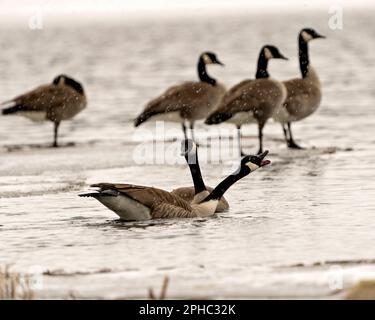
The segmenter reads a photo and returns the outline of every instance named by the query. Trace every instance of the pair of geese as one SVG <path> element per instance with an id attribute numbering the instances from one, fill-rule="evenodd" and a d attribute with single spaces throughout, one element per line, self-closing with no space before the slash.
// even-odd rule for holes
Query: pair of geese
<path id="1" fill-rule="evenodd" d="M 90 186 L 98 189 L 97 191 L 78 195 L 81 197 L 91 197 L 96 199 L 119 216 L 122 220 L 133 221 L 167 218 L 181 218 L 208 217 L 213 215 L 217 212 L 222 212 L 228 210 L 229 205 L 223 195 L 234 183 L 261 167 L 268 165 L 271 161 L 265 160 L 268 150 L 258 155 L 247 155 L 242 158 L 239 168 L 233 173 L 220 182 L 214 189 L 206 186 L 202 177 L 198 160 L 197 145 L 190 139 L 186 139 L 182 141 L 181 148 L 182 154 L 185 158 L 190 170 L 194 186 L 177 188 L 170 192 L 160 189 L 152 187 L 127 184 L 99 183 Z"/>
<path id="2" fill-rule="evenodd" d="M 187 138 L 186 127 L 186 122 L 190 123 L 191 135 L 194 141 L 194 122 L 205 118 L 205 123 L 209 125 L 226 122 L 235 124 L 238 130 L 238 144 L 241 156 L 244 155 L 241 143 L 241 128 L 244 124 L 253 123 L 258 123 L 259 153 L 263 152 L 263 129 L 268 119 L 272 117 L 282 125 L 285 139 L 288 147 L 300 149 L 292 137 L 291 123 L 308 117 L 318 109 L 321 99 L 321 91 L 319 77 L 309 61 L 308 42 L 314 39 L 326 38 L 310 28 L 303 28 L 298 35 L 300 71 L 303 77 L 282 82 L 272 79 L 268 71 L 268 63 L 270 59 L 286 59 L 275 46 L 265 45 L 260 52 L 257 66 L 256 79 L 244 80 L 227 91 L 224 86 L 208 75 L 206 65 L 215 64 L 223 65 L 213 52 L 202 52 L 198 62 L 198 73 L 200 81 L 194 82 L 186 82 L 169 88 L 163 94 L 149 102 L 145 109 L 135 120 L 135 127 L 149 120 L 157 120 L 172 121 L 181 123 L 185 139 Z"/>

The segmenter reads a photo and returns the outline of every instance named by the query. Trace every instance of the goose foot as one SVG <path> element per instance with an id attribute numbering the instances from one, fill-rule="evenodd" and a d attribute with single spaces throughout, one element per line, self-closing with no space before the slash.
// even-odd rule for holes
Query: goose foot
<path id="1" fill-rule="evenodd" d="M 288 148 L 293 149 L 303 150 L 304 148 L 300 146 L 293 141 L 288 141 Z"/>

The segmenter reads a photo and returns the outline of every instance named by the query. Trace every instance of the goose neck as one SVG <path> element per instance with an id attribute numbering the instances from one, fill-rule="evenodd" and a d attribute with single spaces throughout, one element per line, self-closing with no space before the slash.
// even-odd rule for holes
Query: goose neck
<path id="1" fill-rule="evenodd" d="M 259 55 L 257 69 L 256 75 L 256 79 L 269 78 L 269 74 L 267 70 L 268 64 L 268 60 L 265 56 L 263 49 Z"/>
<path id="2" fill-rule="evenodd" d="M 199 59 L 198 66 L 198 74 L 200 81 L 208 83 L 212 85 L 216 85 L 216 80 L 211 77 L 207 74 L 206 65 L 202 57 Z"/>
<path id="3" fill-rule="evenodd" d="M 203 201 L 203 202 L 211 200 L 219 200 L 230 187 L 239 180 L 246 176 L 251 172 L 249 168 L 247 167 L 241 167 L 241 168 L 232 174 L 227 177 L 215 187 L 215 188 Z"/>
<path id="4" fill-rule="evenodd" d="M 193 181 L 195 190 L 195 194 L 197 194 L 201 192 L 206 190 L 206 187 L 203 180 L 198 160 L 198 157 L 197 152 L 192 153 L 194 154 L 186 155 L 185 158 L 189 167 Z"/>
<path id="5" fill-rule="evenodd" d="M 309 59 L 308 44 L 303 38 L 301 34 L 299 37 L 299 58 L 300 68 L 302 76 L 302 78 L 305 78 L 307 75 L 309 71 Z"/>

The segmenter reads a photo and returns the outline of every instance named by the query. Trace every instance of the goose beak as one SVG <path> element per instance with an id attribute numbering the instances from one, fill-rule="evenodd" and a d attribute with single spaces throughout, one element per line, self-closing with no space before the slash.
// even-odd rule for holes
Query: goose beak
<path id="1" fill-rule="evenodd" d="M 320 35 L 321 34 L 316 34 L 315 37 L 316 38 L 326 39 L 326 36 Z"/>
<path id="2" fill-rule="evenodd" d="M 264 160 L 264 158 L 268 155 L 269 151 L 267 150 L 262 153 L 257 156 L 259 157 L 261 161 L 260 162 L 260 167 L 266 166 L 267 165 L 271 163 L 271 161 L 269 160 Z"/>
<path id="3" fill-rule="evenodd" d="M 281 54 L 280 54 L 279 58 L 285 60 L 289 60 L 289 59 Z"/>
<path id="4" fill-rule="evenodd" d="M 222 62 L 217 59 L 216 58 L 215 64 L 222 65 L 220 66 L 225 66 Z"/>

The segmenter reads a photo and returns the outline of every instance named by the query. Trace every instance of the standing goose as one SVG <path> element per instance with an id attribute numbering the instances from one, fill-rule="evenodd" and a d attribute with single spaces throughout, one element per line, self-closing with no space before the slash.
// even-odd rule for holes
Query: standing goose
<path id="1" fill-rule="evenodd" d="M 275 112 L 273 117 L 275 121 L 280 122 L 282 125 L 285 138 L 288 148 L 301 149 L 301 147 L 295 143 L 291 129 L 291 122 L 301 120 L 307 117 L 316 111 L 320 105 L 321 97 L 321 88 L 318 75 L 310 63 L 308 49 L 308 42 L 313 39 L 322 38 L 326 38 L 310 28 L 306 28 L 301 30 L 298 37 L 299 47 L 299 61 L 302 78 L 292 79 L 284 82 L 287 89 L 287 97 L 283 105 Z"/>
<path id="2" fill-rule="evenodd" d="M 265 45 L 261 50 L 259 56 L 256 75 L 256 80 L 244 80 L 230 89 L 226 94 L 216 111 L 211 114 L 205 121 L 206 124 L 218 124 L 223 122 L 227 122 L 235 124 L 238 130 L 238 143 L 241 156 L 244 155 L 241 143 L 241 125 L 249 123 L 258 123 L 259 153 L 263 152 L 263 129 L 266 122 L 271 117 L 273 113 L 283 102 L 286 96 L 286 89 L 282 83 L 274 79 L 270 78 L 267 68 L 269 60 L 273 58 L 288 60 L 279 51 L 276 47 L 269 45 Z"/>
<path id="3" fill-rule="evenodd" d="M 83 194 L 79 195 L 82 197 L 92 197 L 96 199 L 109 209 L 113 211 L 123 220 L 145 220 L 161 218 L 181 218 L 204 217 L 212 216 L 214 214 L 219 201 L 226 191 L 236 182 L 257 169 L 270 163 L 270 161 L 264 159 L 268 152 L 268 151 L 254 157 L 249 155 L 242 158 L 240 166 L 234 173 L 226 178 L 206 197 L 199 203 L 193 203 L 191 204 L 180 197 L 164 190 L 151 187 L 126 184 L 117 184 L 105 183 L 95 184 L 91 186 L 99 188 L 98 192 Z"/>
<path id="4" fill-rule="evenodd" d="M 194 124 L 196 120 L 205 119 L 211 112 L 215 110 L 224 95 L 226 90 L 224 86 L 208 75 L 205 67 L 210 64 L 216 64 L 223 65 L 218 59 L 214 53 L 210 52 L 205 52 L 200 55 L 197 68 L 200 81 L 192 82 L 185 82 L 179 85 L 173 86 L 168 89 L 162 94 L 149 102 L 142 113 L 136 118 L 134 123 L 136 127 L 148 120 L 161 120 L 181 123 L 185 139 L 187 138 L 185 121 L 189 121 L 192 136 L 194 140 Z"/>
<path id="5" fill-rule="evenodd" d="M 186 187 L 182 187 L 172 190 L 171 193 L 180 197 L 191 204 L 195 204 L 199 203 L 211 193 L 214 189 L 206 186 L 203 180 L 199 165 L 198 158 L 197 146 L 193 141 L 189 139 L 182 140 L 181 148 L 182 154 L 185 158 L 190 170 L 193 181 L 194 186 Z M 215 212 L 220 213 L 229 210 L 229 205 L 226 199 L 223 196 L 219 201 Z"/>
<path id="6" fill-rule="evenodd" d="M 62 120 L 67 120 L 72 118 L 86 107 L 87 102 L 83 87 L 80 83 L 65 75 L 59 75 L 53 80 L 52 84 L 48 84 L 37 87 L 37 88 L 22 95 L 18 96 L 11 100 L 3 103 L 3 105 L 8 105 L 8 107 L 2 110 L 2 115 L 8 115 L 12 114 L 21 115 L 30 119 L 33 121 L 42 121 L 49 120 L 54 123 L 54 138 L 53 147 L 57 147 L 58 129 Z"/>

